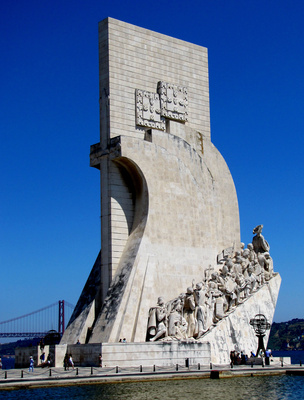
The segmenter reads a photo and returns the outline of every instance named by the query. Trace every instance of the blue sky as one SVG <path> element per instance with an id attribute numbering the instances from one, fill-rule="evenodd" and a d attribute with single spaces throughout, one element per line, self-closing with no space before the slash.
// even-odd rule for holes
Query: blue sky
<path id="1" fill-rule="evenodd" d="M 23 315 L 61 299 L 76 303 L 99 250 L 100 242 L 99 172 L 89 166 L 90 145 L 99 142 L 98 65 L 98 22 L 108 16 L 206 47 L 209 54 L 211 132 L 212 141 L 225 158 L 235 182 L 239 201 L 242 239 L 246 244 L 252 240 L 252 229 L 258 224 L 264 224 L 263 234 L 270 244 L 275 267 L 282 277 L 282 284 L 274 320 L 278 322 L 304 317 L 302 300 L 304 271 L 302 262 L 303 218 L 303 150 L 304 115 L 303 111 L 304 31 L 303 25 L 304 3 L 300 0 L 233 1 L 227 0 L 128 2 L 116 1 L 14 0 L 0 4 L 1 92 L 0 102 L 1 166 L 0 220 L 0 262 L 1 268 L 0 321 Z"/>

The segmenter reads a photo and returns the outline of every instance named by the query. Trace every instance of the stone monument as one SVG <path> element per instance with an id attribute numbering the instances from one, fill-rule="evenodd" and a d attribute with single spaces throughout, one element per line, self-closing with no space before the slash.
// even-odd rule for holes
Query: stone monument
<path id="1" fill-rule="evenodd" d="M 261 234 L 261 224 L 254 229 L 254 239 L 245 249 L 240 240 L 239 212 L 236 192 L 233 180 L 223 157 L 211 142 L 209 110 L 208 61 L 206 48 L 131 25 L 108 17 L 99 24 L 100 110 L 100 142 L 91 146 L 90 165 L 100 171 L 101 201 L 101 251 L 97 258 L 60 344 L 85 343 L 105 343 L 114 345 L 124 338 L 129 343 L 140 344 L 141 348 L 178 342 L 188 346 L 208 344 L 213 362 L 228 363 L 231 349 L 250 352 L 255 346 L 255 335 L 249 323 L 250 319 L 259 312 L 265 314 L 268 321 L 272 321 L 280 284 L 280 276 L 274 273 L 268 244 Z"/>

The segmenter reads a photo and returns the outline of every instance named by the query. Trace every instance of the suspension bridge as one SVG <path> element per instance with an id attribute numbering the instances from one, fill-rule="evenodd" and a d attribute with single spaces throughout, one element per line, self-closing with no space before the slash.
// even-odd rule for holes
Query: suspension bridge
<path id="1" fill-rule="evenodd" d="M 0 337 L 30 338 L 41 337 L 45 336 L 46 333 L 51 330 L 56 330 L 61 335 L 62 335 L 74 309 L 74 306 L 65 300 L 59 300 L 59 301 L 50 305 L 22 316 L 1 322 L 0 323 Z"/>

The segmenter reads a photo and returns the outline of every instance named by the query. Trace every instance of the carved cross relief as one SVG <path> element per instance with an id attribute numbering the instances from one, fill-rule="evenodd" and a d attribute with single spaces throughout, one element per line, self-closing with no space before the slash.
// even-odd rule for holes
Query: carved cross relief
<path id="1" fill-rule="evenodd" d="M 136 124 L 140 126 L 148 127 L 161 130 L 165 130 L 165 118 L 184 122 L 188 120 L 188 97 L 187 88 L 160 81 L 158 82 L 157 93 L 136 89 Z"/>

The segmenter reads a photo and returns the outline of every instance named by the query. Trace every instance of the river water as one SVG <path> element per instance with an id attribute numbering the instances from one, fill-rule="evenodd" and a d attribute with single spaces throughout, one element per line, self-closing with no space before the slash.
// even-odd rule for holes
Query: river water
<path id="1" fill-rule="evenodd" d="M 173 381 L 171 380 L 155 382 L 141 382 L 127 383 L 101 384 L 67 387 L 42 388 L 38 389 L 24 389 L 0 392 L 0 399 L 19 400 L 28 400 L 39 399 L 56 400 L 60 399 L 77 400 L 168 400 L 208 400 L 258 400 L 262 399 L 273 400 L 295 400 L 304 399 L 304 377 L 300 376 L 284 376 L 250 377 L 223 379 L 194 379 Z"/>

